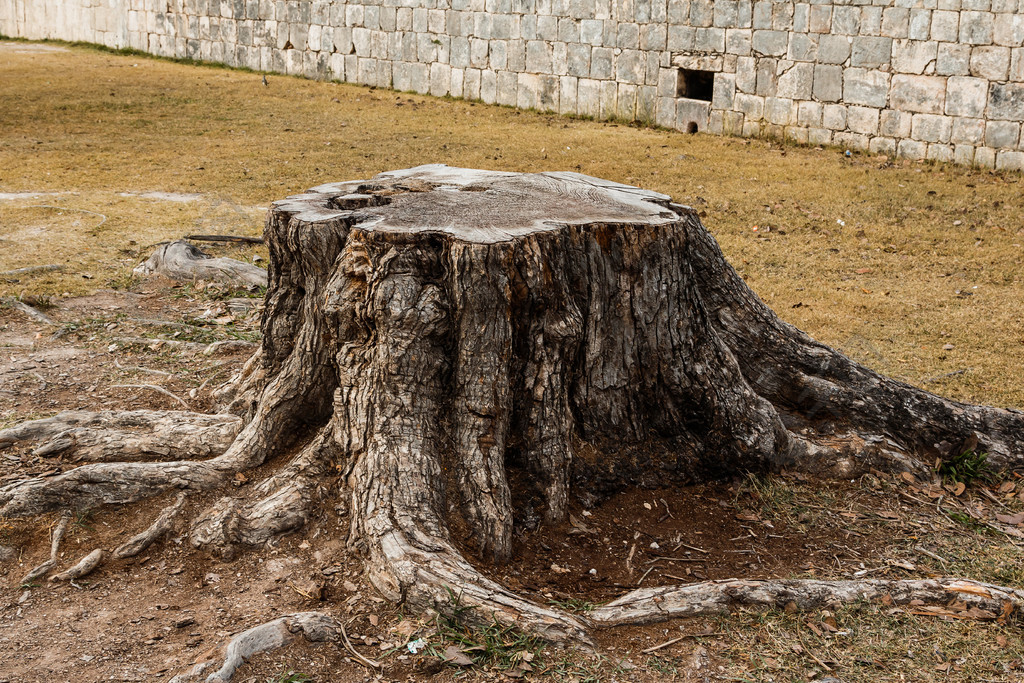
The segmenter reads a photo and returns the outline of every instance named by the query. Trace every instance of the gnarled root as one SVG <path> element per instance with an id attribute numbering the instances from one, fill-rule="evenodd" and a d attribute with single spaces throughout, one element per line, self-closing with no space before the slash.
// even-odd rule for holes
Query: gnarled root
<path id="1" fill-rule="evenodd" d="M 50 582 L 63 581 L 72 581 L 87 575 L 100 566 L 106 559 L 108 555 L 106 551 L 102 549 L 96 549 L 79 560 L 75 565 L 60 573 L 50 577 Z"/>
<path id="2" fill-rule="evenodd" d="M 174 503 L 164 509 L 158 517 L 147 529 L 133 537 L 118 547 L 113 554 L 116 559 L 125 559 L 136 556 L 173 528 L 173 524 L 183 508 L 186 498 L 183 492 L 178 494 Z"/>
<path id="3" fill-rule="evenodd" d="M 336 642 L 340 640 L 343 626 L 330 615 L 320 612 L 303 612 L 285 616 L 249 629 L 235 636 L 226 644 L 209 652 L 187 672 L 171 679 L 171 683 L 189 683 L 202 680 L 208 683 L 228 683 L 242 664 L 256 654 L 283 647 L 301 636 L 311 642 Z"/>
<path id="4" fill-rule="evenodd" d="M 875 602 L 885 600 L 887 605 L 947 606 L 952 603 L 968 618 L 1006 618 L 1024 608 L 1024 590 L 955 578 L 915 580 L 735 580 L 705 582 L 681 586 L 649 588 L 636 590 L 592 611 L 588 617 L 594 625 L 604 627 L 628 624 L 653 623 L 675 618 L 727 613 L 740 607 L 783 608 L 792 603 L 799 609 L 813 609 L 835 604 L 865 600 Z"/>
<path id="5" fill-rule="evenodd" d="M 66 531 L 71 518 L 70 514 L 65 511 L 61 516 L 53 532 L 51 540 L 51 546 L 49 559 L 31 570 L 21 579 L 21 584 L 29 584 L 36 579 L 46 575 L 52 568 L 56 566 L 60 544 Z"/>
<path id="6" fill-rule="evenodd" d="M 66 411 L 52 417 L 26 422 L 0 432 L 0 448 L 23 442 L 42 442 L 32 453 L 39 456 L 69 455 L 72 461 L 108 462 L 115 461 L 123 462 L 187 458 L 192 459 L 210 457 L 224 452 L 232 443 L 243 425 L 242 420 L 235 415 L 213 415 L 176 411 L 137 410 L 133 411 Z"/>

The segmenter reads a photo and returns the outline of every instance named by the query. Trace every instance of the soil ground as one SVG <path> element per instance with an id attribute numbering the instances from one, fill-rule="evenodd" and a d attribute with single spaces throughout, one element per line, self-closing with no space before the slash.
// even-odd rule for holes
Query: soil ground
<path id="1" fill-rule="evenodd" d="M 0 293 L 39 306 L 57 325 L 39 325 L 11 307 L 0 308 L 0 428 L 65 409 L 212 408 L 211 390 L 244 362 L 247 352 L 208 356 L 174 342 L 258 341 L 258 293 L 132 277 L 129 270 L 160 241 L 193 233 L 258 234 L 266 203 L 309 186 L 432 161 L 509 170 L 575 170 L 660 190 L 695 206 L 745 279 L 788 320 L 875 368 L 956 398 L 1009 406 L 1024 406 L 1024 281 L 1021 271 L 1020 175 L 889 161 L 883 158 L 598 123 L 273 75 L 266 89 L 255 74 L 54 45 L 0 42 L 0 271 L 56 263 L 61 269 L 0 277 Z M 542 680 L 661 680 L 808 681 L 831 673 L 846 681 L 1024 681 L 1024 642 L 1019 623 L 980 622 L 864 604 L 811 613 L 750 612 L 597 632 L 597 653 L 546 651 L 515 633 L 468 631 L 455 623 L 399 613 L 368 588 L 346 546 L 342 511 L 328 509 L 304 532 L 225 564 L 196 553 L 182 537 L 170 538 L 135 560 L 111 563 L 75 584 L 19 585 L 25 572 L 46 557 L 54 518 L 0 521 L 0 681 L 166 680 L 234 632 L 290 612 L 325 608 L 345 617 L 355 648 L 384 667 L 370 672 L 335 645 L 297 645 L 253 658 L 239 673 L 240 681 L 489 680 L 521 676 Z M 532 598 L 583 614 L 635 586 L 735 577 L 916 577 L 956 575 L 1020 587 L 1024 581 L 1021 532 L 1010 521 L 1024 508 L 1024 483 L 1014 478 L 980 480 L 961 491 L 949 480 L 909 481 L 879 474 L 844 482 L 816 482 L 789 473 L 666 490 L 627 491 L 588 510 L 576 504 L 570 525 L 519 534 L 514 565 L 483 570 Z M 77 516 L 59 558 L 62 568 L 97 547 L 111 548 L 154 517 L 163 501 Z M 0 453 L 0 485 L 26 475 L 50 476 L 76 464 L 10 448 Z M 476 660 L 472 667 L 445 666 L 435 654 L 454 644 Z M 250 260 L 266 257 L 262 248 L 208 248 L 212 253 Z M 406 645 L 420 637 L 429 645 L 415 656 Z"/>

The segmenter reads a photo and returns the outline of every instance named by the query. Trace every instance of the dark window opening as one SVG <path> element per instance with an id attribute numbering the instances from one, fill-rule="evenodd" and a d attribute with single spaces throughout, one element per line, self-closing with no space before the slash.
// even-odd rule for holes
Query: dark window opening
<path id="1" fill-rule="evenodd" d="M 694 134 L 698 132 L 698 123 L 691 121 L 687 126 L 687 133 Z"/>
<path id="2" fill-rule="evenodd" d="M 714 78 L 715 72 L 698 70 L 680 69 L 677 78 L 677 97 L 692 99 L 710 102 L 713 96 Z"/>

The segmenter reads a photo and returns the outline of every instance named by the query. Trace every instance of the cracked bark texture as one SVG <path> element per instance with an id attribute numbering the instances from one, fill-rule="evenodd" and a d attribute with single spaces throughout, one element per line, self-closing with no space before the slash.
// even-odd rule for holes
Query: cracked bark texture
<path id="1" fill-rule="evenodd" d="M 1020 467 L 1024 450 L 1024 414 L 1007 410 L 961 404 L 877 375 L 778 319 L 737 276 L 693 211 L 657 193 L 573 173 L 504 174 L 434 165 L 382 174 L 374 179 L 324 185 L 274 204 L 265 225 L 270 257 L 262 346 L 239 375 L 217 393 L 230 414 L 211 419 L 180 413 L 174 430 L 159 415 L 66 415 L 0 433 L 0 444 L 39 439 L 92 462 L 54 477 L 0 487 L 0 516 L 23 516 L 79 505 L 130 503 L 173 490 L 225 489 L 235 473 L 290 455 L 290 461 L 242 495 L 224 496 L 192 521 L 191 544 L 230 558 L 239 546 L 264 544 L 305 524 L 320 503 L 331 496 L 347 495 L 351 546 L 364 554 L 369 579 L 384 596 L 417 609 L 452 610 L 456 600 L 487 624 L 496 618 L 558 641 L 587 642 L 589 625 L 664 618 L 701 605 L 766 604 L 785 595 L 863 596 L 863 585 L 744 584 L 725 588 L 647 589 L 626 595 L 585 621 L 529 602 L 482 576 L 467 558 L 509 562 L 513 527 L 564 520 L 573 495 L 593 504 L 604 493 L 630 485 L 666 486 L 746 471 L 792 468 L 845 477 L 870 469 L 922 470 L 969 447 L 990 452 L 990 462 L 1005 469 Z M 124 549 L 125 553 L 164 534 L 180 509 L 179 501 Z M 220 439 L 220 455 L 182 446 L 185 433 Z M 331 473 L 342 475 L 338 488 L 323 484 Z M 946 591 L 924 584 L 900 590 Z"/>

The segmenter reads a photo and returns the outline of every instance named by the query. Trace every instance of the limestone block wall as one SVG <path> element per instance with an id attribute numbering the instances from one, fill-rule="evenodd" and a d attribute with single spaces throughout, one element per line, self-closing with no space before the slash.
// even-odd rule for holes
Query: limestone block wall
<path id="1" fill-rule="evenodd" d="M 810 144 L 831 144 L 918 159 L 932 159 L 1008 169 L 1024 169 L 1024 0 L 844 0 L 840 2 L 745 0 L 0 0 L 0 34 L 33 38 L 61 38 L 274 71 L 600 118 L 633 119 L 682 130 L 751 136 L 768 134 Z"/>

